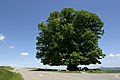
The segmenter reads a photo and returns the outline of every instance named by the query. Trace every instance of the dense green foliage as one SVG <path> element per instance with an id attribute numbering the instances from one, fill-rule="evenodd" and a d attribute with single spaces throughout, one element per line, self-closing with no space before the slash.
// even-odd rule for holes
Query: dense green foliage
<path id="1" fill-rule="evenodd" d="M 10 71 L 9 72 L 10 67 L 9 66 L 7 70 L 7 67 L 2 66 L 1 68 L 0 66 L 0 80 L 23 80 L 21 75 L 18 73 L 14 73 Z M 12 69 L 13 68 L 11 68 L 11 69 Z"/>
<path id="2" fill-rule="evenodd" d="M 85 10 L 78 10 L 78 11 L 71 8 L 64 8 L 61 12 L 57 11 L 51 12 L 50 15 L 45 23 L 43 22 L 39 24 L 38 23 L 38 28 L 40 31 L 39 35 L 37 37 L 36 50 L 37 48 L 36 58 L 41 59 L 41 61 L 43 64 L 54 65 L 58 66 L 61 65 L 67 65 L 70 67 L 72 64 L 72 67 L 79 65 L 85 65 L 94 64 L 98 63 L 98 64 L 102 63 L 98 60 L 101 59 L 106 55 L 104 54 L 103 54 L 101 49 L 100 49 L 98 45 L 98 41 L 101 37 L 103 35 L 104 31 L 102 28 L 103 27 L 103 23 L 101 19 L 95 14 L 92 13 Z"/>

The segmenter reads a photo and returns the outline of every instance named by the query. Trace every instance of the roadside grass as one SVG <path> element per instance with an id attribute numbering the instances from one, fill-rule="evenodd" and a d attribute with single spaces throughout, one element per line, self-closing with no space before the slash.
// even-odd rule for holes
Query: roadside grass
<path id="1" fill-rule="evenodd" d="M 2 67 L 4 66 L 0 67 L 0 80 L 23 80 L 21 75 L 18 73 L 13 72 L 9 71 L 9 70 L 13 69 L 9 67 Z"/>
<path id="2" fill-rule="evenodd" d="M 110 73 L 120 73 L 120 70 L 111 70 L 107 71 L 105 71 L 103 72 Z"/>
<path id="3" fill-rule="evenodd" d="M 63 70 L 53 69 L 49 69 L 35 68 L 29 68 L 31 72 L 32 71 L 43 71 L 56 72 L 69 73 L 83 73 L 81 72 L 88 73 L 98 74 L 107 73 L 120 73 L 120 70 L 105 70 L 95 69 L 91 69 L 84 71 L 85 70 L 81 71 L 73 71 Z"/>
<path id="4" fill-rule="evenodd" d="M 83 72 L 90 73 L 105 73 L 107 72 L 97 69 L 92 69 L 90 70 L 85 71 Z"/>
<path id="5" fill-rule="evenodd" d="M 85 71 L 83 72 L 90 73 L 96 73 L 94 74 L 101 73 L 120 73 L 120 70 L 104 70 L 96 69 L 92 69 L 90 70 Z"/>
<path id="6" fill-rule="evenodd" d="M 27 68 L 31 70 L 29 71 L 42 71 L 55 72 L 68 73 L 82 73 L 79 71 L 70 71 L 66 70 L 54 69 L 48 69 L 36 68 Z"/>
<path id="7" fill-rule="evenodd" d="M 0 66 L 0 69 L 2 69 L 12 70 L 15 69 L 9 66 Z"/>

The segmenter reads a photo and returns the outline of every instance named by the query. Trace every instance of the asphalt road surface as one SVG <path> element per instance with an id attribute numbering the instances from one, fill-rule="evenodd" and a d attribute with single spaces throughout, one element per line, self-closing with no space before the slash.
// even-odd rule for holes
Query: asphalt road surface
<path id="1" fill-rule="evenodd" d="M 120 74 L 115 73 L 113 74 L 93 74 L 81 73 L 83 74 L 75 73 L 66 73 L 54 72 L 40 71 L 31 71 L 27 69 L 20 68 L 19 67 L 18 72 L 21 73 L 24 79 L 25 80 L 120 80 Z"/>

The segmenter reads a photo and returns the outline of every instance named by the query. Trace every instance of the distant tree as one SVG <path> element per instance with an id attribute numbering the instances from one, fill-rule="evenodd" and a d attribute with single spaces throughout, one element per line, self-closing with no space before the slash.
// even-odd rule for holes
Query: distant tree
<path id="1" fill-rule="evenodd" d="M 37 49 L 36 57 L 37 59 L 41 59 L 41 62 L 45 65 L 47 64 L 51 66 L 67 65 L 67 69 L 71 71 L 78 70 L 77 65 L 83 65 L 96 64 L 96 63 L 100 64 L 102 63 L 98 60 L 105 57 L 105 54 L 103 54 L 101 49 L 100 49 L 98 45 L 98 41 L 104 33 L 104 30 L 102 29 L 103 25 L 104 25 L 102 21 L 97 15 L 92 13 L 85 10 L 75 10 L 72 8 L 64 8 L 61 12 L 57 11 L 51 12 L 50 15 L 45 23 L 43 22 L 39 24 L 38 23 L 38 28 L 40 31 L 38 36 L 37 37 L 36 49 Z"/>

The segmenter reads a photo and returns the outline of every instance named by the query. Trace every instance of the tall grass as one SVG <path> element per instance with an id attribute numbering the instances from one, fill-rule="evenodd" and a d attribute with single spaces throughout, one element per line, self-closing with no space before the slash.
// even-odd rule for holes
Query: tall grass
<path id="1" fill-rule="evenodd" d="M 19 73 L 15 73 L 8 70 L 7 71 L 7 67 L 6 69 L 2 68 L 0 68 L 0 80 L 23 80 L 21 75 Z"/>

